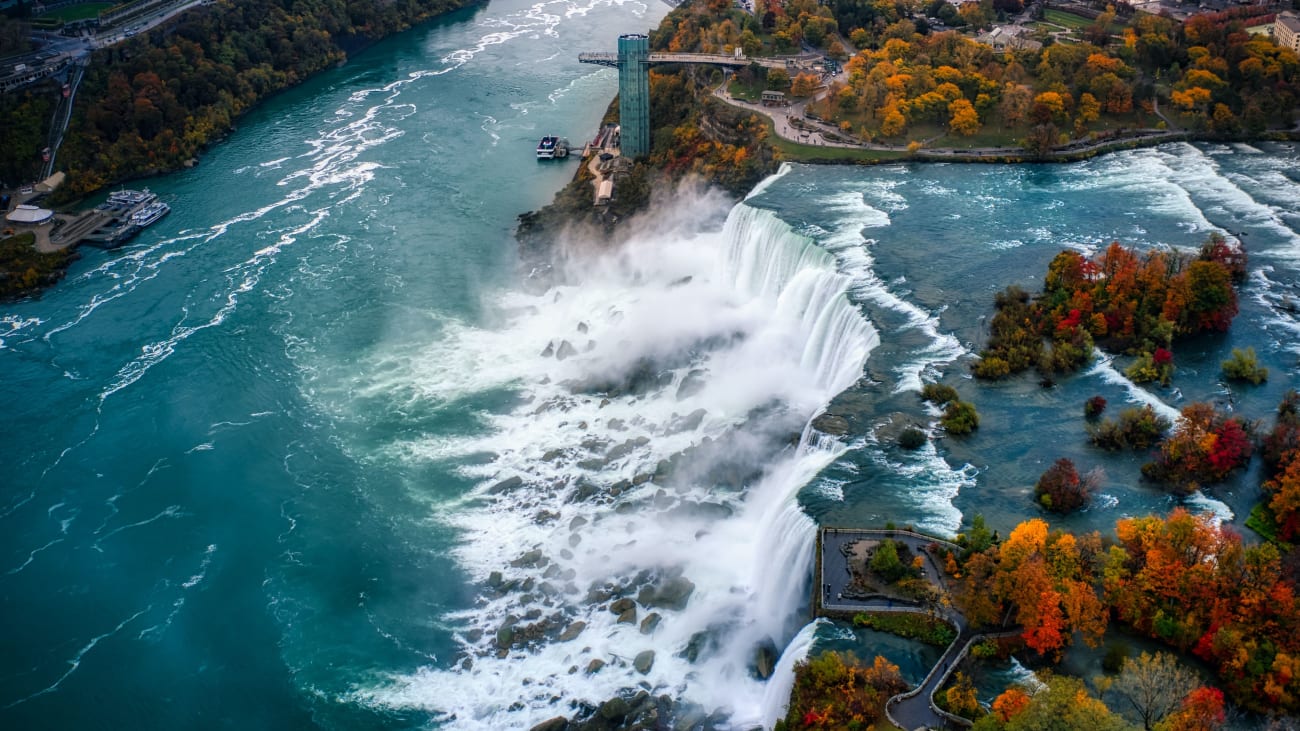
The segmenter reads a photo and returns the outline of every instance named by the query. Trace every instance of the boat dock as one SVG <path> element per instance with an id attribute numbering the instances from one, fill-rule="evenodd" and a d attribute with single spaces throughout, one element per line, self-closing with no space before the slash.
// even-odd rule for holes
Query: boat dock
<path id="1" fill-rule="evenodd" d="M 107 249 L 117 248 L 143 228 L 133 222 L 133 216 L 149 207 L 158 198 L 147 190 L 143 191 L 119 191 L 110 195 L 109 200 L 93 209 L 83 212 L 65 223 L 50 234 L 50 242 L 61 248 L 85 244 Z"/>

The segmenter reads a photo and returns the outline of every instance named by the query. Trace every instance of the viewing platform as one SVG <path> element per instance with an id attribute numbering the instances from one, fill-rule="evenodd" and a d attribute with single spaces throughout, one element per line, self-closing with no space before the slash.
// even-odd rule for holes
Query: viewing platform
<path id="1" fill-rule="evenodd" d="M 812 616 L 848 620 L 858 613 L 907 613 L 925 615 L 946 622 L 956 630 L 956 636 L 918 686 L 887 700 L 886 713 L 892 723 L 904 729 L 925 729 L 968 728 L 972 722 L 940 709 L 933 700 L 934 693 L 942 687 L 964 659 L 973 645 L 987 638 L 1020 634 L 1020 629 L 973 630 L 961 612 L 948 601 L 948 585 L 936 556 L 942 551 L 962 551 L 960 546 L 947 540 L 899 529 L 853 529 L 822 527 L 817 535 L 812 605 Z M 933 598 L 917 600 L 867 591 L 855 584 L 855 579 L 865 571 L 875 548 L 887 540 L 895 541 L 923 559 L 922 575 L 935 590 Z"/>

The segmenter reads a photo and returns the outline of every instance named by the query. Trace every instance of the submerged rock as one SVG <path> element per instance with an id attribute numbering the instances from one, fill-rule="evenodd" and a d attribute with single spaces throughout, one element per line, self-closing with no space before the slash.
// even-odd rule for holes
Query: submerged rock
<path id="1" fill-rule="evenodd" d="M 521 487 L 524 483 L 523 479 L 518 476 L 514 476 L 500 481 L 488 488 L 487 494 L 501 494 Z"/>
<path id="2" fill-rule="evenodd" d="M 827 413 L 819 416 L 812 421 L 812 427 L 817 430 L 823 433 L 834 436 L 841 436 L 847 434 L 849 430 L 849 423 L 845 418 Z"/>

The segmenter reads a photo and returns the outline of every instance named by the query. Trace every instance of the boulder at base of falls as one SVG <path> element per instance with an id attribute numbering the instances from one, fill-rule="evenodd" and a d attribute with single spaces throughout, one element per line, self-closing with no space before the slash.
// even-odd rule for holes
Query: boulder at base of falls
<path id="1" fill-rule="evenodd" d="M 577 638 L 586 628 L 586 623 L 581 621 L 577 621 L 565 628 L 557 639 L 562 642 L 567 642 Z"/>
<path id="2" fill-rule="evenodd" d="M 755 649 L 753 663 L 751 670 L 754 676 L 761 680 L 766 680 L 772 676 L 779 657 L 778 650 L 773 642 L 768 640 L 759 644 Z"/>
<path id="3" fill-rule="evenodd" d="M 569 726 L 569 720 L 561 715 L 535 725 L 528 731 L 566 731 Z"/>
<path id="4" fill-rule="evenodd" d="M 606 720 L 612 721 L 620 719 L 627 715 L 631 708 L 630 704 L 624 699 L 620 697 L 615 697 L 610 699 L 601 705 L 597 713 L 598 716 Z"/>
<path id="5" fill-rule="evenodd" d="M 585 670 L 586 674 L 590 675 L 595 673 L 602 669 L 607 664 L 604 660 L 597 658 L 593 658 L 588 664 Z"/>
<path id="6" fill-rule="evenodd" d="M 495 495 L 511 491 L 520 487 L 525 483 L 520 476 L 514 476 L 500 481 L 488 488 L 487 493 Z"/>
<path id="7" fill-rule="evenodd" d="M 636 655 L 633 662 L 633 666 L 640 674 L 646 674 L 652 669 L 655 659 L 655 650 L 646 650 Z"/>
<path id="8" fill-rule="evenodd" d="M 556 351 L 555 356 L 558 360 L 564 360 L 569 357 L 577 355 L 577 351 L 569 341 L 563 340 Z"/>
<path id="9" fill-rule="evenodd" d="M 678 610 L 684 609 L 695 586 L 690 580 L 681 576 L 677 576 L 666 579 L 657 586 L 644 586 L 638 594 L 637 603 L 647 607 L 660 607 Z"/>
<path id="10" fill-rule="evenodd" d="M 652 634 L 659 624 L 662 618 L 660 614 L 656 612 L 652 612 L 643 619 L 640 624 L 640 632 L 645 635 Z"/>
<path id="11" fill-rule="evenodd" d="M 845 418 L 833 414 L 825 413 L 815 418 L 812 422 L 812 427 L 822 433 L 834 436 L 841 436 L 847 434 L 849 430 L 849 423 Z"/>
<path id="12" fill-rule="evenodd" d="M 544 358 L 548 358 L 553 357 L 555 350 L 553 341 L 547 343 L 547 345 L 543 351 L 541 352 L 540 356 Z"/>

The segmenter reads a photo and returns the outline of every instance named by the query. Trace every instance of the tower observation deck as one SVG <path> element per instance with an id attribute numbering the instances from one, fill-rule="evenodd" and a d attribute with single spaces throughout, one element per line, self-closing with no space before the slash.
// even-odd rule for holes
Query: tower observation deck
<path id="1" fill-rule="evenodd" d="M 650 53 L 647 34 L 625 34 L 618 37 L 617 53 L 600 52 L 579 54 L 579 62 L 617 68 L 619 72 L 619 120 L 621 128 L 621 153 L 629 158 L 643 157 L 650 152 L 649 66 L 661 63 L 690 63 L 726 66 L 736 68 L 755 64 L 769 68 L 786 68 L 798 65 L 799 58 L 747 58 L 742 55 L 693 54 L 689 53 Z"/>

